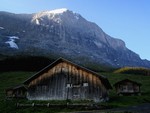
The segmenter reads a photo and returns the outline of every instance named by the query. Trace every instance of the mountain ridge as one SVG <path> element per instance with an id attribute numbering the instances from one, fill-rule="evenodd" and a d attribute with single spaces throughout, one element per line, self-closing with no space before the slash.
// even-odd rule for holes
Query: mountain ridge
<path id="1" fill-rule="evenodd" d="M 49 57 L 52 55 L 59 57 L 69 58 L 79 63 L 93 62 L 107 65 L 117 67 L 131 66 L 150 67 L 150 62 L 147 60 L 142 60 L 139 55 L 130 50 L 125 46 L 125 42 L 120 39 L 113 38 L 107 34 L 96 24 L 85 19 L 79 14 L 73 12 L 67 9 L 58 9 L 51 11 L 45 11 L 37 13 L 31 14 L 16 14 L 4 12 L 0 12 L 0 45 L 1 47 L 0 52 L 2 55 L 6 55 L 10 56 L 23 54 L 33 56 L 44 56 Z M 18 49 L 14 48 L 11 44 L 16 44 Z M 78 61 L 74 59 L 84 59 Z M 17 39 L 11 37 L 18 37 Z"/>

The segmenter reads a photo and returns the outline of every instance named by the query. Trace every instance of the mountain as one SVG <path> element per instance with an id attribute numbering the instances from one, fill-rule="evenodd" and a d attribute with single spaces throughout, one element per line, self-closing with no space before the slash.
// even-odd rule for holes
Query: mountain
<path id="1" fill-rule="evenodd" d="M 9 57 L 14 56 L 43 56 L 48 58 L 53 57 L 63 57 L 71 59 L 75 62 L 82 64 L 87 63 L 94 63 L 109 66 L 118 67 L 131 66 L 150 67 L 150 61 L 141 59 L 138 54 L 135 53 L 129 49 L 125 46 L 125 42 L 119 39 L 114 38 L 105 33 L 99 26 L 92 22 L 88 21 L 79 14 L 73 12 L 67 9 L 63 8 L 64 9 L 60 9 L 49 11 L 45 11 L 33 14 L 15 14 L 7 12 L 0 12 L 0 49 L 1 59 L 5 58 L 5 56 Z"/>

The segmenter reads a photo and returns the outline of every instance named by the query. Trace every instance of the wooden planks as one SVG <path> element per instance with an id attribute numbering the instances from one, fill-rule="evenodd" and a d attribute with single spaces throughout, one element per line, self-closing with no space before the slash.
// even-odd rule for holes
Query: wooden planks
<path id="1" fill-rule="evenodd" d="M 101 81 L 99 77 L 98 77 L 92 73 L 86 71 L 77 67 L 76 66 L 66 62 L 61 62 L 56 65 L 43 73 L 38 77 L 30 82 L 28 88 L 29 86 L 28 94 L 30 94 L 26 97 L 31 100 L 56 100 L 75 99 L 79 99 L 83 100 L 85 99 L 97 101 L 100 101 L 101 97 L 105 96 L 107 92 L 106 88 L 104 86 Z M 87 86 L 83 86 L 84 83 L 87 83 Z M 70 84 L 71 87 L 67 87 L 67 84 Z M 36 88 L 39 87 L 41 88 Z"/>

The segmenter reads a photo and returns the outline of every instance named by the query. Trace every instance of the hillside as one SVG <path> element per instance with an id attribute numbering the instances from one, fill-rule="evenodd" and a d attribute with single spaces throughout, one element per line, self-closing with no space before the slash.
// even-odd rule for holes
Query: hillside
<path id="1" fill-rule="evenodd" d="M 52 55 L 50 58 L 37 56 L 16 56 L 10 57 L 6 56 L 2 59 L 4 60 L 0 60 L 0 72 L 17 71 L 38 71 L 42 69 L 56 60 L 57 60 L 56 57 L 52 57 Z M 103 72 L 110 71 L 114 70 L 114 68 L 109 66 L 103 65 L 101 65 L 97 63 L 89 62 L 87 62 L 81 65 L 89 69 L 93 70 L 97 72 Z"/>
<path id="2" fill-rule="evenodd" d="M 15 71 L 38 71 L 45 67 L 54 61 L 56 59 L 50 58 L 41 57 L 31 56 L 14 56 L 12 57 L 6 57 L 5 59 L 1 60 L 0 61 L 0 72 L 4 72 Z"/>

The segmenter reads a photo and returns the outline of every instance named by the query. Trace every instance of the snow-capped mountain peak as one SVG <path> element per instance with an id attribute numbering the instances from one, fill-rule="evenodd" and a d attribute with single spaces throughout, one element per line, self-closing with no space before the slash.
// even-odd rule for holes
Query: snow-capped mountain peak
<path id="1" fill-rule="evenodd" d="M 43 18 L 47 17 L 49 20 L 52 19 L 56 22 L 59 23 L 60 23 L 61 19 L 57 16 L 61 15 L 66 12 L 69 11 L 67 8 L 60 8 L 62 9 L 57 9 L 49 11 L 44 11 L 37 13 L 33 16 L 32 21 L 32 22 L 36 21 L 34 22 L 38 25 L 41 25 L 41 20 L 42 22 Z"/>
<path id="2" fill-rule="evenodd" d="M 53 17 L 52 16 L 52 15 L 56 15 L 61 14 L 68 11 L 68 9 L 64 8 L 60 8 L 62 9 L 57 9 L 49 11 L 43 11 L 35 14 L 34 18 L 32 19 L 39 18 L 45 16 Z"/>
<path id="3" fill-rule="evenodd" d="M 60 8 L 62 9 L 57 9 L 49 11 L 45 11 L 45 13 L 48 13 L 51 14 L 49 13 L 54 14 L 60 14 L 65 12 L 69 9 L 65 8 Z"/>
<path id="4" fill-rule="evenodd" d="M 51 20 L 59 24 L 61 24 L 63 22 L 67 21 L 67 23 L 71 22 L 71 24 L 79 20 L 80 18 L 80 14 L 78 14 L 69 10 L 65 8 L 60 8 L 62 9 L 57 9 L 49 11 L 44 11 L 34 14 L 34 16 L 32 18 L 32 22 L 38 25 L 42 25 L 44 26 L 48 25 L 49 21 Z"/>

